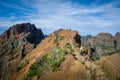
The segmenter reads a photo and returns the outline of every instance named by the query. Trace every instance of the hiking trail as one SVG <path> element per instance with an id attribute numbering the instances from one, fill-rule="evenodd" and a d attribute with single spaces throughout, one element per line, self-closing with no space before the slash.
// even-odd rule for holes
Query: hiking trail
<path id="1" fill-rule="evenodd" d="M 74 50 L 75 57 L 83 64 L 86 72 L 84 73 L 86 73 L 85 76 L 85 80 L 109 80 L 106 75 L 105 73 L 100 66 L 100 61 L 92 61 L 90 60 L 89 62 L 88 58 L 89 58 L 88 54 L 84 56 L 86 57 L 84 58 L 88 59 L 83 63 L 81 62 L 81 58 L 80 53 L 74 46 L 71 40 L 70 43 L 72 46 L 72 47 Z M 95 65 L 95 63 L 96 63 L 96 64 Z"/>

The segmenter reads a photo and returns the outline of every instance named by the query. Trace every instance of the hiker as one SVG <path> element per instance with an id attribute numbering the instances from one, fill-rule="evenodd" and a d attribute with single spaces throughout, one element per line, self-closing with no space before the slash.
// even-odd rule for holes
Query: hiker
<path id="1" fill-rule="evenodd" d="M 84 56 L 85 50 L 85 49 L 82 45 L 80 48 L 80 55 L 83 56 Z"/>
<path id="2" fill-rule="evenodd" d="M 84 62 L 85 60 L 84 56 L 85 54 L 85 47 L 81 46 L 80 49 L 81 61 Z"/>

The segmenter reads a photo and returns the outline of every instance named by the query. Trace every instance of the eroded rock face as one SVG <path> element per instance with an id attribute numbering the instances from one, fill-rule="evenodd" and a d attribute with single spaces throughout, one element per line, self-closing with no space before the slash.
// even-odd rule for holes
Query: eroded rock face
<path id="1" fill-rule="evenodd" d="M 96 36 L 92 38 L 87 41 L 86 41 L 84 45 L 89 46 L 90 43 L 91 45 L 95 50 L 96 52 L 99 56 L 100 57 L 104 55 L 105 55 L 116 52 L 116 50 L 114 38 L 110 33 L 101 33 Z"/>
<path id="2" fill-rule="evenodd" d="M 5 80 L 9 80 L 9 78 L 13 72 L 15 72 L 18 65 L 21 59 L 23 59 L 26 55 L 28 53 L 34 49 L 37 45 L 37 44 L 41 42 L 42 39 L 44 39 L 44 35 L 42 31 L 40 30 L 42 29 L 37 29 L 34 24 L 26 23 L 22 23 L 24 24 L 18 24 L 14 25 L 11 27 L 0 36 L 0 71 L 1 71 L 0 75 L 0 79 L 3 80 L 1 79 Z"/>
<path id="3" fill-rule="evenodd" d="M 115 42 L 115 46 L 118 52 L 120 52 L 120 32 L 117 32 L 115 36 L 114 37 Z"/>

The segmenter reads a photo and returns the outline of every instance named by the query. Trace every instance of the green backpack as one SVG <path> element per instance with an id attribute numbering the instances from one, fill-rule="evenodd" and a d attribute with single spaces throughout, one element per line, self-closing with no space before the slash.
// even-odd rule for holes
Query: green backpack
<path id="1" fill-rule="evenodd" d="M 83 46 L 82 50 L 83 54 L 85 52 L 85 48 Z"/>

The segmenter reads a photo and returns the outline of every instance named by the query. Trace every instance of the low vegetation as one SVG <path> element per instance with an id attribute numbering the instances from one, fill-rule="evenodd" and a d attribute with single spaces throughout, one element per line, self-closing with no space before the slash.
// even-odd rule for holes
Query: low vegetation
<path id="1" fill-rule="evenodd" d="M 100 61 L 99 60 L 95 60 L 97 61 L 94 61 L 95 66 L 96 65 L 100 65 Z"/>
<path id="2" fill-rule="evenodd" d="M 26 61 L 22 63 L 17 67 L 16 71 L 18 71 L 26 66 L 29 62 L 30 61 Z"/>
<path id="3" fill-rule="evenodd" d="M 99 54 L 95 53 L 94 53 L 92 59 L 93 57 L 94 62 L 95 61 L 100 59 Z"/>
<path id="4" fill-rule="evenodd" d="M 103 56 L 109 56 L 114 54 L 118 52 L 117 51 L 113 51 L 102 55 Z"/>
<path id="5" fill-rule="evenodd" d="M 38 58 L 34 64 L 32 64 L 25 78 L 25 80 L 28 80 L 32 77 L 37 75 L 38 77 L 39 78 L 45 71 L 49 69 L 53 71 L 57 71 L 60 70 L 60 66 L 61 64 L 65 59 L 65 55 L 69 53 L 72 53 L 73 51 L 72 47 L 70 43 L 66 43 L 64 46 L 60 47 L 58 47 L 52 51 L 48 52 L 47 54 L 43 56 Z"/>
<path id="6" fill-rule="evenodd" d="M 64 39 L 64 36 L 58 35 L 56 35 L 56 37 L 55 42 L 56 42 L 60 41 Z"/>

